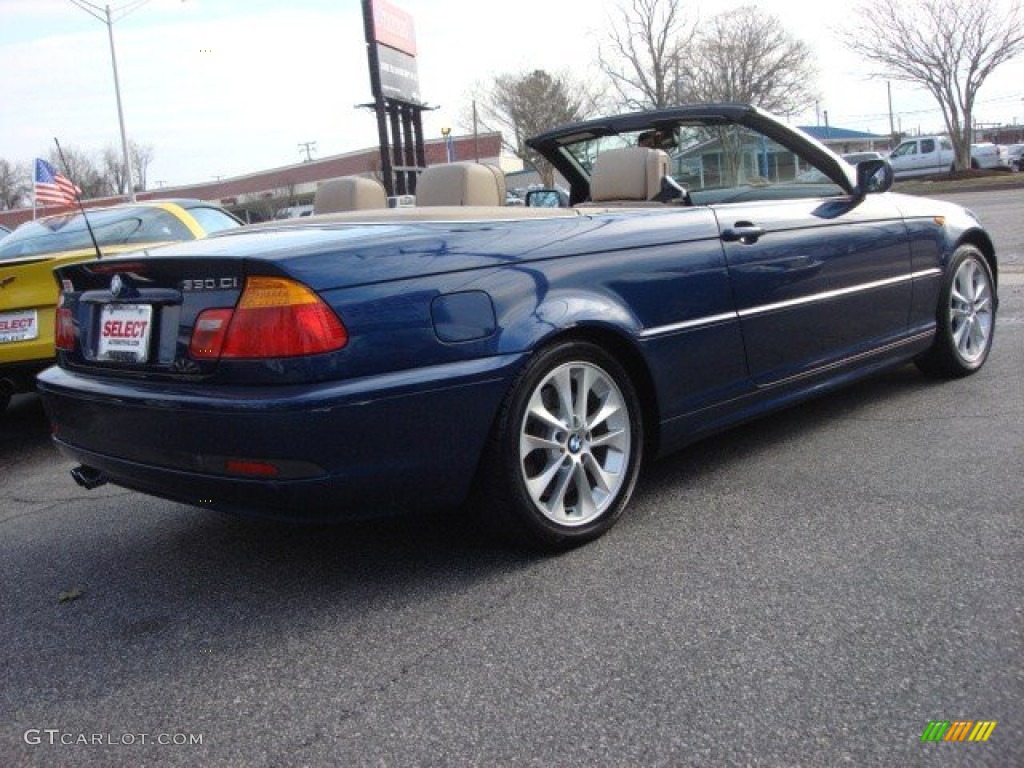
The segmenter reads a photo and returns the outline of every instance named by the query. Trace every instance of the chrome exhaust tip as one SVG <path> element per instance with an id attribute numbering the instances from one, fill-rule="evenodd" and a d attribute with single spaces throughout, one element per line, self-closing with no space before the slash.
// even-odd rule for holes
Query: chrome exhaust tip
<path id="1" fill-rule="evenodd" d="M 69 471 L 73 478 L 78 485 L 88 490 L 94 489 L 107 483 L 108 480 L 105 474 L 99 470 L 85 465 L 81 465 Z"/>

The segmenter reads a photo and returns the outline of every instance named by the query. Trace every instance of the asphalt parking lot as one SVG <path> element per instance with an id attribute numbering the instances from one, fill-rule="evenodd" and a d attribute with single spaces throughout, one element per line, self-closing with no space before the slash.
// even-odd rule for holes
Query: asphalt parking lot
<path id="1" fill-rule="evenodd" d="M 539 766 L 1024 766 L 1024 386 L 1024 226 L 1017 192 L 962 195 L 992 231 L 1006 265 L 995 346 L 984 371 L 963 381 L 937 383 L 905 368 L 708 440 L 647 469 L 628 515 L 609 536 L 559 557 L 528 556 L 493 545 L 446 515 L 313 530 L 243 521 L 109 487 L 86 493 L 70 481 L 67 463 L 53 452 L 38 399 L 22 395 L 0 421 L 0 668 L 0 766 L 534 765 Z M 921 743 L 922 732 L 932 720 L 998 722 L 986 743 Z"/>

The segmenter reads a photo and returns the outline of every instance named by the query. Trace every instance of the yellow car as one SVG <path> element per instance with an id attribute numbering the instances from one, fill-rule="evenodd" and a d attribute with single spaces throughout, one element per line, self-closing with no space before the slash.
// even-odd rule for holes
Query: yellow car
<path id="1" fill-rule="evenodd" d="M 4 410 L 13 394 L 34 390 L 35 374 L 51 364 L 54 358 L 54 323 L 58 288 L 53 275 L 53 268 L 72 262 L 96 258 L 96 252 L 81 212 L 72 212 L 27 222 L 0 239 L 0 413 Z M 105 256 L 176 241 L 198 239 L 215 232 L 240 226 L 239 220 L 217 206 L 197 200 L 174 200 L 155 202 L 143 202 L 87 210 L 88 218 L 101 252 Z"/>

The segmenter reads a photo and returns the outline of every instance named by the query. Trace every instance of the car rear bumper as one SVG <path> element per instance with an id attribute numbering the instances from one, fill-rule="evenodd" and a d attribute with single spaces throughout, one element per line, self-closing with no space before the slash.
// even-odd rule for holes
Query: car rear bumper
<path id="1" fill-rule="evenodd" d="M 39 376 L 39 386 L 58 448 L 66 455 L 103 473 L 111 483 L 177 501 L 243 514 L 299 520 L 374 517 L 398 512 L 455 505 L 466 497 L 498 406 L 522 358 L 516 354 L 338 383 L 280 387 L 221 387 L 100 379 L 52 366 Z M 276 468 L 274 475 L 247 475 L 237 467 Z"/>

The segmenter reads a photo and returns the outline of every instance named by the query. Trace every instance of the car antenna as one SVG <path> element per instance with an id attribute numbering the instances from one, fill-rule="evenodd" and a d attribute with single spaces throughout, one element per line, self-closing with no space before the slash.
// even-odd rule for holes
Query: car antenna
<path id="1" fill-rule="evenodd" d="M 74 190 L 75 198 L 81 212 L 97 255 L 97 260 L 102 260 L 103 255 L 81 200 L 80 189 L 71 177 L 70 170 L 58 140 L 55 136 L 54 139 L 61 162 Z"/>

